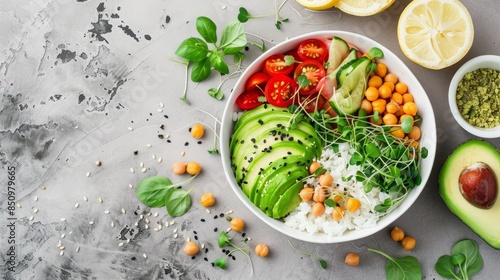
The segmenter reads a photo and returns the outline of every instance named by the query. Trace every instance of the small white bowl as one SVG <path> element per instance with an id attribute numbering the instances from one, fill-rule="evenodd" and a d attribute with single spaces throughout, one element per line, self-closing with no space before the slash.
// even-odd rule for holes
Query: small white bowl
<path id="1" fill-rule="evenodd" d="M 276 230 L 293 238 L 307 242 L 320 243 L 336 243 L 350 241 L 370 236 L 388 226 L 409 209 L 417 199 L 429 179 L 436 154 L 437 143 L 436 126 L 434 114 L 431 103 L 425 91 L 417 79 L 406 65 L 391 51 L 372 39 L 358 34 L 342 31 L 317 31 L 292 38 L 273 47 L 254 61 L 244 72 L 236 83 L 234 89 L 228 99 L 222 119 L 220 139 L 222 163 L 225 174 L 231 188 L 244 205 L 254 213 L 257 217 Z M 331 237 L 324 233 L 317 233 L 312 235 L 307 232 L 289 227 L 282 221 L 268 217 L 247 198 L 236 181 L 231 168 L 230 142 L 235 122 L 235 114 L 241 111 L 235 103 L 236 98 L 243 92 L 247 79 L 254 73 L 260 71 L 266 58 L 273 54 L 284 53 L 296 47 L 305 39 L 316 38 L 321 40 L 332 39 L 335 35 L 356 46 L 362 50 L 367 50 L 373 47 L 378 47 L 383 51 L 384 57 L 381 61 L 385 63 L 390 71 L 403 78 L 412 94 L 419 109 L 419 113 L 422 117 L 420 128 L 423 134 L 419 144 L 428 149 L 428 156 L 421 161 L 420 169 L 422 180 L 420 185 L 414 188 L 396 209 L 379 220 L 376 226 L 360 230 L 347 231 L 344 235 Z"/>
<path id="2" fill-rule="evenodd" d="M 461 66 L 454 75 L 450 84 L 448 98 L 451 111 L 455 119 L 463 129 L 476 136 L 484 138 L 495 138 L 500 137 L 500 125 L 493 128 L 481 128 L 471 124 L 465 120 L 459 111 L 456 102 L 456 91 L 459 83 L 466 73 L 482 68 L 488 68 L 500 71 L 500 56 L 492 55 L 481 55 L 470 60 Z"/>

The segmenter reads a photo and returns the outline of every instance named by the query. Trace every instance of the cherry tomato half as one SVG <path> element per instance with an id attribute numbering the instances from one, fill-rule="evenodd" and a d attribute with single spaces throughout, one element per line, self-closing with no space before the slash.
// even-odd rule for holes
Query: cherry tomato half
<path id="1" fill-rule="evenodd" d="M 265 95 L 268 102 L 272 105 L 279 107 L 288 107 L 293 103 L 293 99 L 296 91 L 297 85 L 295 81 L 291 78 L 287 76 L 282 75 L 278 75 L 271 78 L 271 79 L 267 84 L 265 90 Z"/>
<path id="2" fill-rule="evenodd" d="M 316 88 L 321 79 L 325 77 L 326 73 L 325 69 L 321 63 L 315 60 L 306 60 L 298 65 L 294 73 L 294 78 L 297 82 L 300 76 L 305 76 L 309 80 L 309 84 L 304 87 L 300 87 L 299 93 L 305 95 L 311 94 L 317 91 Z"/>
<path id="3" fill-rule="evenodd" d="M 302 60 L 306 60 L 311 59 L 316 60 L 322 62 L 326 61 L 326 60 L 328 56 L 328 49 L 325 43 L 317 39 L 307 39 L 299 44 L 297 51 L 297 52 L 299 56 Z"/>
<path id="4" fill-rule="evenodd" d="M 285 59 L 285 55 L 283 54 L 275 54 L 266 59 L 264 68 L 266 72 L 267 73 L 272 76 L 279 75 L 287 75 L 293 71 L 294 65 L 286 65 Z"/>
<path id="5" fill-rule="evenodd" d="M 245 110 L 250 110 L 255 108 L 262 104 L 263 103 L 258 100 L 260 96 L 265 96 L 258 90 L 253 90 L 251 91 L 246 91 L 239 95 L 236 100 L 235 102 L 240 109 Z"/>
<path id="6" fill-rule="evenodd" d="M 323 96 L 318 93 L 313 93 L 315 94 L 307 95 L 300 95 L 298 98 L 298 105 L 305 109 L 307 113 L 312 113 L 316 111 L 320 111 L 324 106 L 326 102 L 326 100 Z"/>
<path id="7" fill-rule="evenodd" d="M 252 75 L 247 81 L 245 86 L 245 90 L 247 91 L 256 90 L 260 90 L 262 91 L 264 89 L 265 85 L 271 78 L 272 77 L 268 74 L 263 72 L 257 72 Z"/>

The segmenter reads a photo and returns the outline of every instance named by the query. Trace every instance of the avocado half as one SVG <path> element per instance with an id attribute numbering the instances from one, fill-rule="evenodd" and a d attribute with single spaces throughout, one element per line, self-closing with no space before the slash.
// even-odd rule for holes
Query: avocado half
<path id="1" fill-rule="evenodd" d="M 462 171 L 473 164 L 479 162 L 487 164 L 494 172 L 497 182 L 500 182 L 500 152 L 497 148 L 487 141 L 474 139 L 463 143 L 454 150 L 442 166 L 439 176 L 439 190 L 441 196 L 448 208 L 468 226 L 490 245 L 496 249 L 500 249 L 500 199 L 497 199 L 491 208 L 487 209 L 482 209 L 475 206 L 465 199 L 461 192 L 459 185 L 459 178 Z"/>

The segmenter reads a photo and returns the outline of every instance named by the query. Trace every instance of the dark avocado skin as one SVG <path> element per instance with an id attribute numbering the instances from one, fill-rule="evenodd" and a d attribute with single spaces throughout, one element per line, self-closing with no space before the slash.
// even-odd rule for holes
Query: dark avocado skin
<path id="1" fill-rule="evenodd" d="M 246 112 L 242 114 L 235 125 L 235 130 L 230 146 L 232 165 L 236 180 L 249 200 L 270 217 L 281 218 L 285 216 L 298 205 L 297 200 L 305 178 L 309 175 L 308 168 L 313 159 L 321 156 L 322 143 L 313 126 L 306 121 L 295 123 L 292 130 L 289 126 L 294 115 L 285 108 L 280 108 L 267 104 L 263 104 L 257 108 Z"/>
<path id="2" fill-rule="evenodd" d="M 500 222 L 492 222 L 499 220 L 500 214 L 500 201 L 498 191 L 496 200 L 492 207 L 488 209 L 481 209 L 473 205 L 464 198 L 460 191 L 460 188 L 458 183 L 461 172 L 470 165 L 478 162 L 482 162 L 490 166 L 496 174 L 496 181 L 500 183 L 500 153 L 497 147 L 490 143 L 484 140 L 473 139 L 465 142 L 458 146 L 449 156 L 441 168 L 439 175 L 439 191 L 443 200 L 452 213 L 453 213 L 491 246 L 496 249 L 500 249 Z"/>

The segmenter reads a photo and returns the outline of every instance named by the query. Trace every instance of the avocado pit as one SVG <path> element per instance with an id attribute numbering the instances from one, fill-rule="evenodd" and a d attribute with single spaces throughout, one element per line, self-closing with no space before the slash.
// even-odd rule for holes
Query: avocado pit
<path id="1" fill-rule="evenodd" d="M 477 207 L 484 209 L 488 209 L 492 207 L 496 200 L 498 190 L 498 186 L 495 174 L 489 165 L 482 162 L 476 162 L 464 169 L 459 176 L 459 185 L 460 191 L 463 196 L 468 202 Z"/>

